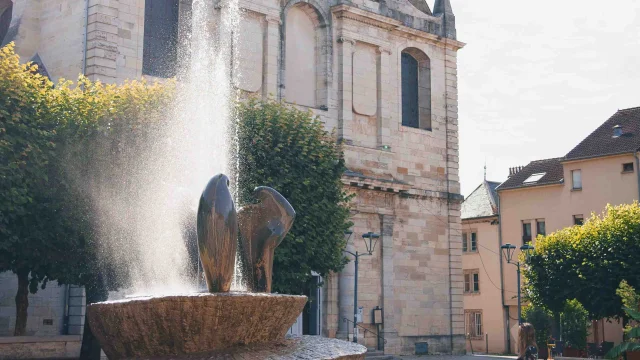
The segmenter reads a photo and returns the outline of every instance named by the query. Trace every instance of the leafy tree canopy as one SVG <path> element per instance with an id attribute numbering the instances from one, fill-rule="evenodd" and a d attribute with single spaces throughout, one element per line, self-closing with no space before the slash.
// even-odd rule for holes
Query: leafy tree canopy
<path id="1" fill-rule="evenodd" d="M 133 82 L 118 86 L 93 82 L 81 76 L 77 84 L 62 80 L 54 87 L 52 82 L 37 73 L 37 66 L 30 64 L 21 64 L 12 44 L 0 49 L 0 271 L 12 271 L 18 275 L 19 289 L 16 297 L 17 317 L 15 335 L 21 335 L 25 332 L 28 301 L 28 289 L 35 293 L 40 282 L 43 288 L 48 280 L 87 286 L 88 295 L 94 290 L 106 291 L 101 276 L 106 264 L 112 270 L 118 268 L 107 262 L 99 264 L 95 252 L 94 212 L 86 184 L 92 180 L 106 178 L 91 172 L 98 168 L 95 162 L 102 162 L 100 169 L 107 172 L 116 168 L 126 149 L 131 150 L 144 141 L 144 134 L 154 128 L 150 125 L 165 108 L 171 95 L 172 87 Z"/>
<path id="2" fill-rule="evenodd" d="M 607 206 L 602 216 L 593 215 L 584 225 L 566 228 L 537 240 L 535 252 L 528 262 L 524 272 L 526 283 L 526 296 L 535 304 L 546 308 L 554 312 L 562 312 L 566 300 L 576 298 L 588 312 L 591 319 L 597 319 L 624 316 L 621 299 L 615 294 L 619 283 L 626 279 L 629 285 L 636 287 L 640 284 L 640 264 L 637 260 L 637 255 L 640 251 L 640 207 L 637 203 L 617 206 Z"/>
<path id="3" fill-rule="evenodd" d="M 345 166 L 341 148 L 332 135 L 326 132 L 321 121 L 312 117 L 310 113 L 274 101 L 260 102 L 251 100 L 238 106 L 238 136 L 239 154 L 238 189 L 241 203 L 251 202 L 250 194 L 257 185 L 271 186 L 288 199 L 296 211 L 296 219 L 292 229 L 275 252 L 273 288 L 275 292 L 302 294 L 313 271 L 323 275 L 341 270 L 347 262 L 343 252 L 346 245 L 344 232 L 350 227 L 348 202 L 351 197 L 345 192 L 341 179 Z"/>

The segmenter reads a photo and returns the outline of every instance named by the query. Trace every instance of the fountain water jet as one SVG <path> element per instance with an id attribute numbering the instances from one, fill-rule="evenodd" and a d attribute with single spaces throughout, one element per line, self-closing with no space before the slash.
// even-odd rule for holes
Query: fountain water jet
<path id="1" fill-rule="evenodd" d="M 186 69 L 181 70 L 180 93 L 175 113 L 157 141 L 165 146 L 160 154 L 151 152 L 146 161 L 136 164 L 143 169 L 138 192 L 117 199 L 127 204 L 124 218 L 120 217 L 116 201 L 109 202 L 105 209 L 111 224 L 133 224 L 140 262 L 130 261 L 129 271 L 137 292 L 154 295 L 93 304 L 87 306 L 87 317 L 90 327 L 110 359 L 263 359 L 364 359 L 365 347 L 339 340 L 316 337 L 285 339 L 285 334 L 306 305 L 307 297 L 269 294 L 274 249 L 283 240 L 293 223 L 295 212 L 286 199 L 272 188 L 258 187 L 254 194 L 260 202 L 236 211 L 226 177 L 220 174 L 211 180 L 200 198 L 197 212 L 198 246 L 209 290 L 218 293 L 196 293 L 192 287 L 180 288 L 189 274 L 188 253 L 183 242 L 184 228 L 193 229 L 197 196 L 211 174 L 224 171 L 234 174 L 235 151 L 231 105 L 235 97 L 233 82 L 235 78 L 233 52 L 239 16 L 238 0 L 228 0 L 215 9 L 212 0 L 193 0 L 190 49 Z M 234 268 L 237 275 L 240 262 L 250 278 L 251 289 L 263 293 L 227 292 L 240 286 L 238 275 L 232 282 L 233 258 L 239 258 Z M 235 250 L 238 232 L 241 238 L 239 256 Z M 104 226 L 104 231 L 113 231 L 112 227 Z M 121 248 L 119 253 L 126 256 L 127 252 Z"/>

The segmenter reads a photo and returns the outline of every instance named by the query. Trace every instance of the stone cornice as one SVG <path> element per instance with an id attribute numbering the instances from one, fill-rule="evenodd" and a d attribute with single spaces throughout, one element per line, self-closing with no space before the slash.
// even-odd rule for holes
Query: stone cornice
<path id="1" fill-rule="evenodd" d="M 347 170 L 343 175 L 341 180 L 344 185 L 361 189 L 394 194 L 409 198 L 425 199 L 429 198 L 436 199 L 448 200 L 454 203 L 462 203 L 464 197 L 460 194 L 435 191 L 413 188 L 412 184 L 397 180 L 391 180 L 367 176 L 357 172 Z"/>
<path id="2" fill-rule="evenodd" d="M 404 25 L 400 21 L 381 15 L 350 6 L 346 5 L 338 5 L 331 8 L 332 13 L 339 19 L 347 19 L 363 23 L 372 26 L 378 27 L 405 36 L 409 35 L 432 41 L 437 44 L 441 44 L 449 48 L 456 50 L 460 49 L 466 45 L 456 40 L 446 38 L 423 31 L 411 28 Z"/>

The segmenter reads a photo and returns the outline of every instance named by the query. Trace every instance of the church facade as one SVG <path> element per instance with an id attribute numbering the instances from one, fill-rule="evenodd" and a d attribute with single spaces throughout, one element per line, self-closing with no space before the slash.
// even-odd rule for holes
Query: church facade
<path id="1" fill-rule="evenodd" d="M 243 11 L 238 31 L 239 87 L 245 93 L 265 97 L 272 96 L 312 111 L 343 142 L 348 170 L 343 177 L 344 186 L 356 194 L 352 205 L 353 237 L 349 240 L 348 251 L 366 253 L 361 235 L 370 231 L 381 235 L 373 254 L 359 259 L 358 307 L 362 307 L 359 342 L 375 348 L 380 334 L 387 354 L 410 354 L 426 342 L 430 353 L 459 353 L 465 350 L 460 206 L 462 201 L 458 173 L 457 51 L 465 45 L 456 39 L 455 18 L 450 0 L 435 0 L 433 11 L 424 0 L 238 0 Z M 4 44 L 14 40 L 20 58 L 38 62 L 52 79 L 75 79 L 79 73 L 110 83 L 143 77 L 173 77 L 185 22 L 190 20 L 191 0 L 0 0 L 0 37 Z M 341 273 L 324 277 L 324 287 L 312 296 L 316 301 L 304 332 L 345 339 L 353 337 L 354 265 L 351 261 Z M 374 325 L 373 308 L 382 308 L 381 324 Z"/>

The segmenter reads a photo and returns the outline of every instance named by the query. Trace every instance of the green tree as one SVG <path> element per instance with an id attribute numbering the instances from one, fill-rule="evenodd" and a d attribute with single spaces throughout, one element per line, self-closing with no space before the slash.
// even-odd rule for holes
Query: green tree
<path id="1" fill-rule="evenodd" d="M 541 307 L 531 305 L 523 307 L 522 314 L 523 321 L 527 322 L 533 325 L 534 329 L 535 329 L 536 341 L 539 347 L 547 345 L 547 340 L 551 334 L 552 321 L 552 317 L 549 311 Z"/>
<path id="2" fill-rule="evenodd" d="M 345 166 L 341 147 L 333 136 L 325 131 L 323 123 L 306 112 L 274 101 L 260 102 L 250 100 L 238 106 L 238 140 L 239 156 L 238 189 L 241 204 L 251 201 L 249 195 L 256 186 L 263 185 L 273 187 L 289 200 L 296 211 L 296 219 L 292 229 L 275 253 L 273 287 L 276 292 L 302 294 L 313 270 L 323 276 L 341 270 L 348 261 L 342 252 L 346 246 L 344 232 L 350 227 L 348 202 L 351 198 L 345 191 L 341 179 Z"/>
<path id="3" fill-rule="evenodd" d="M 640 321 L 640 311 L 638 311 L 640 296 L 635 290 L 635 288 L 631 287 L 626 281 L 622 281 L 617 292 L 621 299 L 624 305 L 624 309 L 626 317 L 635 321 L 636 327 L 626 326 L 625 333 L 626 340 L 613 348 L 604 356 L 609 359 L 617 359 L 629 352 L 640 351 L 640 326 L 636 326 Z"/>
<path id="4" fill-rule="evenodd" d="M 96 213 L 91 195 L 91 185 L 99 184 L 127 171 L 126 158 L 148 144 L 148 137 L 160 128 L 174 92 L 173 82 L 163 85 L 130 81 L 122 85 L 108 85 L 81 77 L 77 83 L 62 80 L 55 86 L 36 72 L 36 67 L 29 64 L 21 65 L 11 43 L 0 51 L 0 160 L 0 271 L 13 271 L 18 275 L 19 285 L 16 297 L 17 320 L 14 334 L 23 335 L 26 327 L 29 290 L 35 293 L 40 283 L 43 289 L 48 281 L 86 286 L 88 302 L 106 300 L 106 293 L 127 281 L 118 270 L 118 259 L 97 255 Z M 134 178 L 122 187 L 140 186 Z"/>
<path id="5" fill-rule="evenodd" d="M 535 252 L 528 262 L 524 270 L 526 295 L 534 304 L 545 307 L 554 312 L 562 312 L 566 300 L 576 298 L 588 312 L 590 319 L 597 319 L 624 316 L 621 300 L 616 294 L 617 284 L 626 279 L 629 284 L 636 287 L 640 284 L 640 264 L 637 260 L 637 255 L 640 251 L 640 208 L 637 203 L 617 206 L 607 206 L 602 216 L 593 215 L 583 226 L 576 226 L 560 230 L 537 240 Z"/>
<path id="6" fill-rule="evenodd" d="M 51 82 L 37 73 L 37 66 L 30 64 L 20 64 L 18 56 L 14 52 L 13 43 L 0 49 L 0 271 L 12 271 L 18 275 L 18 290 L 15 298 L 16 308 L 15 336 L 25 335 L 29 292 L 36 292 L 39 283 L 46 284 L 47 276 L 57 257 L 54 250 L 69 248 L 72 242 L 60 236 L 55 214 L 59 205 L 52 198 L 49 186 L 50 162 L 55 150 L 56 120 L 48 110 L 49 95 L 53 90 Z"/>
<path id="7" fill-rule="evenodd" d="M 577 349 L 585 349 L 587 344 L 587 340 L 589 325 L 589 314 L 581 303 L 574 299 L 566 301 L 561 317 L 562 338 L 570 347 Z"/>

